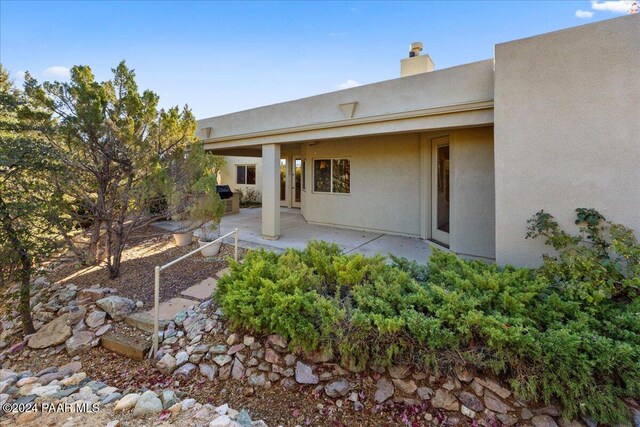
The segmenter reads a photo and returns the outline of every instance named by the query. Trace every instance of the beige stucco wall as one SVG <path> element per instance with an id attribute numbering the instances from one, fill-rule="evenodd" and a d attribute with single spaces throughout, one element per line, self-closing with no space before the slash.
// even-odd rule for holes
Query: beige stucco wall
<path id="1" fill-rule="evenodd" d="M 262 176 L 262 157 L 256 157 L 225 156 L 226 162 L 225 166 L 221 170 L 219 174 L 219 182 L 230 186 L 232 190 L 241 190 L 252 189 L 261 194 Z M 256 165 L 256 185 L 247 185 L 237 184 L 237 174 L 236 165 Z"/>
<path id="2" fill-rule="evenodd" d="M 357 138 L 318 142 L 315 146 L 303 146 L 302 155 L 307 160 L 306 189 L 303 195 L 303 214 L 308 222 L 388 232 L 407 235 L 420 236 L 420 203 L 419 198 L 420 138 L 418 134 L 399 135 Z M 336 194 L 322 194 L 313 192 L 313 161 L 317 158 L 349 158 L 351 163 L 351 191 L 350 195 Z"/>
<path id="3" fill-rule="evenodd" d="M 632 15 L 522 40 L 497 45 L 495 51 L 495 150 L 496 184 L 496 231 L 497 261 L 502 264 L 535 265 L 540 262 L 540 254 L 549 250 L 541 241 L 525 240 L 526 220 L 541 209 L 552 213 L 567 230 L 574 231 L 575 207 L 590 207 L 598 209 L 607 219 L 628 225 L 640 234 L 640 87 L 635 76 L 640 67 L 640 15 Z"/>
<path id="4" fill-rule="evenodd" d="M 491 127 L 484 127 L 421 133 L 403 134 L 325 141 L 303 147 L 302 154 L 307 161 L 306 189 L 303 193 L 302 213 L 309 222 L 420 237 L 430 238 L 431 193 L 431 139 L 440 136 L 448 136 L 451 149 L 451 234 L 450 249 L 462 255 L 490 259 L 495 257 L 493 146 L 493 131 Z M 313 193 L 312 189 L 313 181 L 313 158 L 349 158 L 351 162 L 351 195 Z"/>
<path id="5" fill-rule="evenodd" d="M 452 166 L 451 175 L 451 220 L 450 249 L 460 255 L 495 259 L 495 208 L 493 127 L 484 128 L 462 129 L 451 132 L 450 141 L 450 149 Z"/>

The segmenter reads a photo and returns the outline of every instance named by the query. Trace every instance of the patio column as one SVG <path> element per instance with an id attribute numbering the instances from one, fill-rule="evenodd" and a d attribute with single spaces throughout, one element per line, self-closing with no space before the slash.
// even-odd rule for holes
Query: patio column
<path id="1" fill-rule="evenodd" d="M 262 234 L 265 239 L 272 240 L 278 240 L 280 233 L 280 154 L 281 152 L 279 144 L 266 144 L 262 146 Z"/>

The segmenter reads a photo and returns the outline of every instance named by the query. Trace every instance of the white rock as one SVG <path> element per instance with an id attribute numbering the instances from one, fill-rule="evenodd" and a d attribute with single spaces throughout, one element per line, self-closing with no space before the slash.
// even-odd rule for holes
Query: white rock
<path id="1" fill-rule="evenodd" d="M 115 406 L 114 411 L 125 411 L 132 408 L 136 405 L 138 399 L 139 399 L 140 395 L 136 393 L 132 393 L 126 395 L 119 400 Z"/>
<path id="2" fill-rule="evenodd" d="M 215 408 L 215 412 L 219 414 L 220 415 L 226 415 L 229 409 L 229 405 L 225 403 L 225 404 L 222 405 Z"/>
<path id="3" fill-rule="evenodd" d="M 182 411 L 188 410 L 189 409 L 195 406 L 196 402 L 196 400 L 191 398 L 187 398 L 189 399 L 184 399 L 181 403 L 181 407 Z"/>
<path id="4" fill-rule="evenodd" d="M 83 372 L 78 372 L 80 373 L 76 373 L 71 376 L 60 381 L 60 384 L 64 386 L 70 386 L 77 385 L 83 380 L 86 378 L 86 374 Z"/>
<path id="5" fill-rule="evenodd" d="M 96 393 L 98 396 L 105 397 L 111 394 L 116 392 L 118 389 L 115 387 L 110 386 L 101 389 Z"/>
<path id="6" fill-rule="evenodd" d="M 19 380 L 16 384 L 17 387 L 20 387 L 27 384 L 35 383 L 38 379 L 37 377 L 27 377 Z"/>
<path id="7" fill-rule="evenodd" d="M 176 354 L 176 365 L 179 366 L 180 366 L 188 362 L 189 358 L 189 354 L 185 351 L 181 351 Z"/>
<path id="8" fill-rule="evenodd" d="M 221 417 L 216 418 L 210 422 L 209 427 L 229 427 L 231 424 L 231 419 L 230 417 L 226 415 L 219 416 Z"/>
<path id="9" fill-rule="evenodd" d="M 56 393 L 61 389 L 60 385 L 46 385 L 48 386 L 43 386 L 35 387 L 31 390 L 31 394 L 34 394 L 41 397 L 44 396 L 48 396 L 52 395 Z"/>

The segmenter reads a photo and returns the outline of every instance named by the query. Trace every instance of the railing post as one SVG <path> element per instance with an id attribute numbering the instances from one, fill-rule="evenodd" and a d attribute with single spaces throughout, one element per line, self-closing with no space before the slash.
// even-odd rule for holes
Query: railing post
<path id="1" fill-rule="evenodd" d="M 236 263 L 238 260 L 238 228 L 235 228 L 235 243 L 234 256 Z"/>
<path id="2" fill-rule="evenodd" d="M 153 345 L 152 354 L 154 358 L 157 353 L 158 349 L 159 333 L 159 299 L 160 277 L 160 266 L 155 266 L 155 278 L 154 301 L 154 326 Z"/>

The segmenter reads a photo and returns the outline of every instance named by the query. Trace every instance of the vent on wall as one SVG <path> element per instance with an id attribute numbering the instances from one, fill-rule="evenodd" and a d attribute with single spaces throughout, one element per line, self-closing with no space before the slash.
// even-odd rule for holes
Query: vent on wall
<path id="1" fill-rule="evenodd" d="M 212 129 L 212 127 L 204 127 L 206 128 L 202 128 L 201 131 L 205 139 L 206 138 L 210 138 Z"/>
<path id="2" fill-rule="evenodd" d="M 350 102 L 352 103 L 348 103 L 340 104 L 339 106 L 345 118 L 353 118 L 358 102 Z"/>

